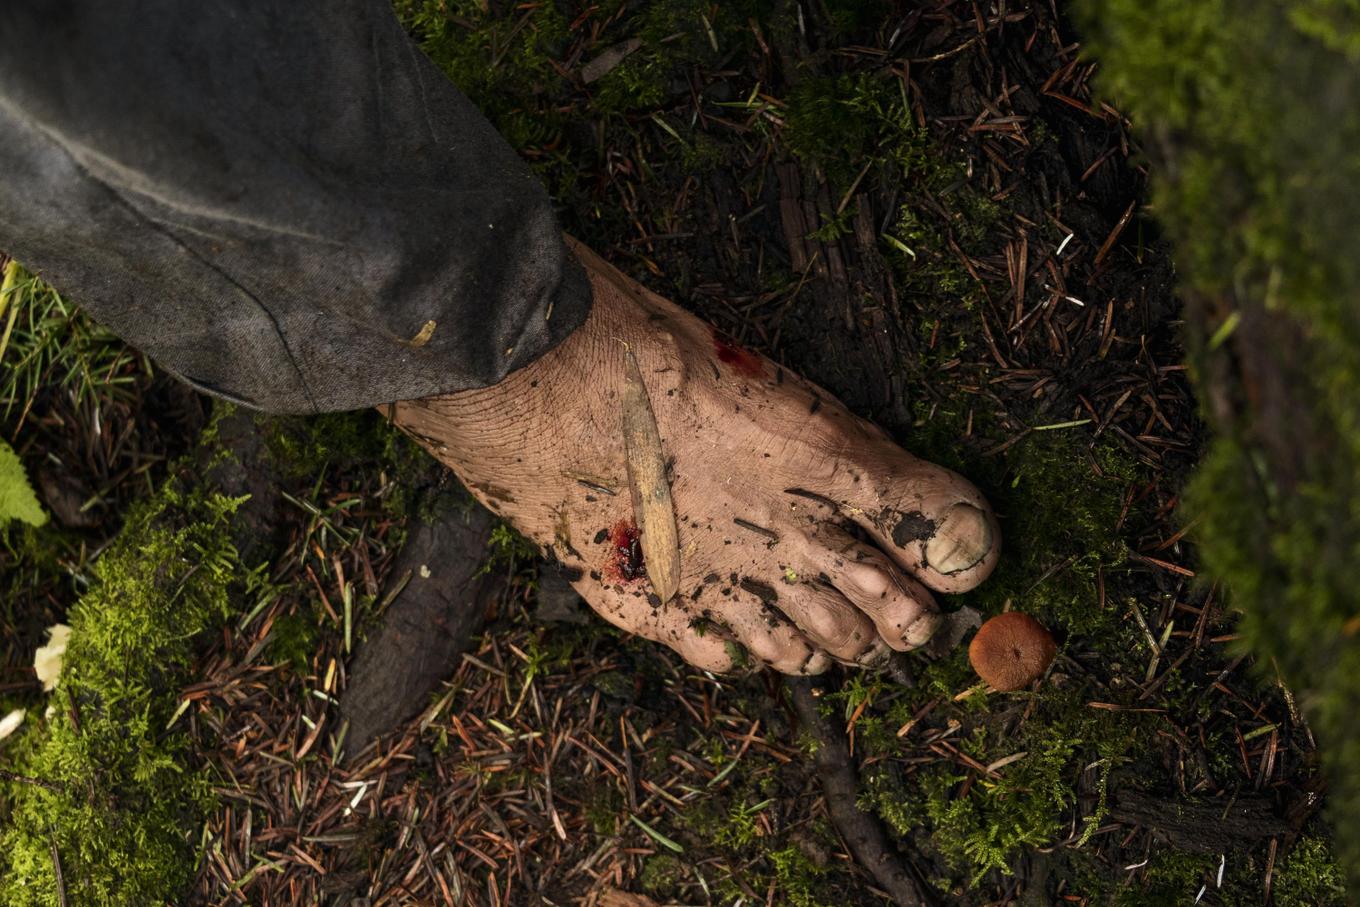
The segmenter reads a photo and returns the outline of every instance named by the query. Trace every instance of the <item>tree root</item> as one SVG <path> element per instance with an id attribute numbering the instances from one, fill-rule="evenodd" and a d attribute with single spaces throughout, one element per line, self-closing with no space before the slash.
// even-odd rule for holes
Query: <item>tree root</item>
<path id="1" fill-rule="evenodd" d="M 901 862 L 890 848 L 883 830 L 875 818 L 858 809 L 859 778 L 850 756 L 842 733 L 820 713 L 813 691 L 814 681 L 804 678 L 786 678 L 785 682 L 801 725 L 819 742 L 815 758 L 832 822 L 861 866 L 870 872 L 879 885 L 902 907 L 921 907 L 932 903 L 916 874 Z"/>

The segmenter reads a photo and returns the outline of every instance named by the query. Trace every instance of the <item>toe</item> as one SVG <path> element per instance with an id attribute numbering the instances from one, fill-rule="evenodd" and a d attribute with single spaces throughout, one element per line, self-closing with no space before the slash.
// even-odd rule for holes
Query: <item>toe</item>
<path id="1" fill-rule="evenodd" d="M 737 641 L 744 646 L 751 657 L 781 673 L 794 675 L 817 673 L 828 668 L 832 660 L 810 641 L 807 636 L 780 612 L 764 601 L 736 597 L 713 619 L 719 619 Z"/>
<path id="2" fill-rule="evenodd" d="M 878 634 L 872 621 L 835 589 L 808 582 L 794 584 L 781 584 L 776 606 L 787 617 L 820 649 L 842 661 L 857 663 L 879 644 Z"/>
<path id="3" fill-rule="evenodd" d="M 583 595 L 599 615 L 621 629 L 667 646 L 696 668 L 714 673 L 723 673 L 733 670 L 736 662 L 731 639 L 718 627 L 706 626 L 685 610 L 673 604 L 655 608 L 641 600 L 609 590 L 582 590 Z"/>
<path id="4" fill-rule="evenodd" d="M 890 648 L 904 651 L 919 647 L 930 639 L 940 622 L 938 609 L 931 593 L 920 583 L 902 572 L 877 548 L 859 541 L 840 528 L 824 524 L 809 540 L 806 556 L 813 567 L 853 605 L 873 622 L 879 635 Z"/>
<path id="5" fill-rule="evenodd" d="M 942 593 L 958 593 L 974 588 L 991 574 L 1000 556 L 1000 531 L 993 511 L 976 487 L 956 473 L 902 454 L 903 462 L 887 472 L 886 479 L 868 484 L 877 500 L 862 504 L 856 518 L 892 558 L 930 588 Z"/>

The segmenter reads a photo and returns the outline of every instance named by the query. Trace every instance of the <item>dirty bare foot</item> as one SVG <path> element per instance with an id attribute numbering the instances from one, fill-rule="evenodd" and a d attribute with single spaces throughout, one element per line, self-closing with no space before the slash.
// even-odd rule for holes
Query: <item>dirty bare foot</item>
<path id="1" fill-rule="evenodd" d="M 818 673 L 834 661 L 866 663 L 891 649 L 906 650 L 927 642 L 940 621 L 931 592 L 967 591 L 989 575 L 1000 553 L 997 523 L 978 491 L 960 476 L 906 454 L 876 427 L 852 415 L 826 392 L 717 334 L 712 327 L 632 281 L 588 250 L 574 245 L 593 282 L 595 301 L 589 320 L 559 347 L 493 387 L 395 404 L 393 419 L 458 474 L 479 499 L 556 557 L 577 590 L 598 613 L 623 629 L 666 644 L 697 667 L 728 671 L 743 652 L 784 673 Z M 659 605 L 641 562 L 622 437 L 622 399 L 628 348 L 635 354 L 669 465 L 681 556 L 679 594 Z"/>

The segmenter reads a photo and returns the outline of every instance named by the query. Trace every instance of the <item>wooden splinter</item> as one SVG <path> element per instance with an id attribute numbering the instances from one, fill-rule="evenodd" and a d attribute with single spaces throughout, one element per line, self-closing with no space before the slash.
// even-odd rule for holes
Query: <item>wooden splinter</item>
<path id="1" fill-rule="evenodd" d="M 680 577 L 680 561 L 677 524 L 659 431 L 637 360 L 631 349 L 625 345 L 626 364 L 622 403 L 622 421 L 626 463 L 635 519 L 646 572 L 653 590 L 663 605 L 678 592 Z"/>

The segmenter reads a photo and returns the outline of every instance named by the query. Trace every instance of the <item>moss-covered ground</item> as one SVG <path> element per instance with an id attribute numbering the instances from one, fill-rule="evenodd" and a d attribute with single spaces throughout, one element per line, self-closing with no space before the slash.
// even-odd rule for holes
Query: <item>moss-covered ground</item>
<path id="1" fill-rule="evenodd" d="M 552 189 L 566 227 L 646 283 L 822 383 L 918 453 L 969 474 L 997 505 L 1007 542 L 1003 565 L 985 587 L 951 602 L 989 613 L 1022 608 L 1052 627 L 1062 648 L 1051 674 L 1031 691 L 1001 695 L 978 688 L 961 651 L 934 662 L 908 656 L 885 671 L 828 677 L 822 707 L 846 728 L 862 783 L 861 802 L 946 903 L 1228 904 L 1342 904 L 1314 739 L 1287 685 L 1240 640 L 1277 633 L 1206 578 L 1198 558 L 1204 525 L 1179 518 L 1182 493 L 1204 439 L 1187 378 L 1170 248 L 1145 206 L 1146 168 L 1119 108 L 1096 101 L 1072 29 L 1042 6 L 824 2 L 469 2 L 398 0 L 396 10 L 420 45 L 472 97 Z M 188 686 L 160 692 L 189 740 L 188 777 L 212 780 L 188 826 L 190 903 L 573 903 L 615 887 L 671 903 L 882 904 L 828 822 L 808 748 L 775 677 L 709 678 L 600 624 L 543 624 L 535 619 L 536 569 L 506 532 L 487 557 L 507 580 L 482 640 L 421 717 L 367 763 L 344 766 L 334 704 L 347 682 L 347 656 L 385 606 L 390 555 L 433 473 L 372 414 L 267 423 L 264 433 L 288 497 L 266 588 L 197 640 Z M 43 630 L 99 585 L 96 566 L 130 501 L 149 497 L 203 415 L 152 431 L 167 390 L 136 357 L 39 293 L 23 310 L 32 337 L 104 357 L 90 375 L 127 377 L 90 395 L 21 391 L 0 426 L 52 502 L 65 485 L 78 489 L 64 519 L 7 537 L 1 705 L 43 703 L 24 668 Z M 51 740 L 55 730 L 36 720 L 0 748 L 1 765 Z M 850 264 L 844 281 L 818 266 L 834 255 Z M 105 441 L 109 425 L 125 426 L 123 447 Z M 12 787 L 0 784 L 0 809 L 15 809 Z M 1322 7 L 1300 21 L 1331 23 Z M 1191 816 L 1216 815 L 1208 834 Z"/>
<path id="2" fill-rule="evenodd" d="M 1360 602 L 1349 574 L 1360 539 L 1355 507 L 1360 477 L 1360 426 L 1355 391 L 1360 374 L 1360 327 L 1353 298 L 1360 282 L 1352 224 L 1360 213 L 1354 195 L 1360 78 L 1355 67 L 1360 7 L 1349 0 L 1314 0 L 1296 4 L 1178 4 L 1102 2 L 1088 4 L 1089 29 L 1106 59 L 1105 91 L 1129 105 L 1151 135 L 1157 204 L 1174 236 L 1193 329 L 1192 359 L 1217 435 L 1191 491 L 1192 511 L 1203 520 L 1205 564 L 1232 585 L 1248 642 L 1293 684 L 1322 744 L 1342 865 L 1349 866 L 1352 892 L 1360 892 L 1360 777 L 1354 769 L 1360 748 L 1353 712 L 1360 701 L 1360 649 L 1354 638 Z"/>

